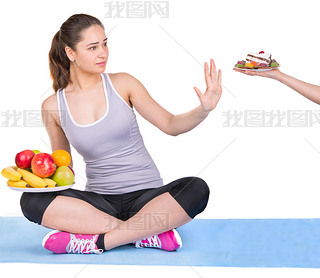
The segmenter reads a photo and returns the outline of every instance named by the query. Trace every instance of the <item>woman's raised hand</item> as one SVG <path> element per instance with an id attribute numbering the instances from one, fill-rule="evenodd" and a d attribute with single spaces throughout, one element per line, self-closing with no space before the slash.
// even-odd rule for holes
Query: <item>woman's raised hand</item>
<path id="1" fill-rule="evenodd" d="M 213 110 L 216 106 L 221 96 L 222 92 L 221 80 L 222 76 L 222 74 L 220 68 L 217 75 L 216 67 L 213 59 L 211 57 L 210 62 L 210 73 L 209 71 L 208 64 L 206 61 L 204 67 L 204 72 L 206 84 L 207 87 L 205 92 L 203 95 L 201 92 L 197 87 L 193 87 L 196 92 L 201 103 L 202 110 L 205 112 L 209 112 Z"/>

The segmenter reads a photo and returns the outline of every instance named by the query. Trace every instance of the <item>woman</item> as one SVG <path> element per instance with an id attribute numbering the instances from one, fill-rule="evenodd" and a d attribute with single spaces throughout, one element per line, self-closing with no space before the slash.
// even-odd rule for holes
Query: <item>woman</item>
<path id="1" fill-rule="evenodd" d="M 70 189 L 57 192 L 43 193 L 24 193 L 21 198 L 21 206 L 24 216 L 31 221 L 56 230 L 49 233 L 43 240 L 43 247 L 56 253 L 99 253 L 121 245 L 133 243 L 138 247 L 154 247 L 169 251 L 178 250 L 182 244 L 181 239 L 175 228 L 188 222 L 205 209 L 209 196 L 209 187 L 202 179 L 195 177 L 185 177 L 164 185 L 157 168 L 145 147 L 137 123 L 133 107 L 147 120 L 167 134 L 175 136 L 191 130 L 203 121 L 216 106 L 221 96 L 221 70 L 217 75 L 214 60 L 210 61 L 210 73 L 206 62 L 205 67 L 206 92 L 202 94 L 198 88 L 194 88 L 202 104 L 185 114 L 173 115 L 160 106 L 148 93 L 142 84 L 128 73 L 104 73 L 109 54 L 104 26 L 97 18 L 84 14 L 75 14 L 64 23 L 54 37 L 49 54 L 50 70 L 55 94 L 47 98 L 42 105 L 42 117 L 50 139 L 52 151 L 62 148 L 70 153 L 70 143 L 82 155 L 86 164 L 87 185 L 85 191 Z M 59 115 L 55 114 L 58 109 Z"/>
<path id="2" fill-rule="evenodd" d="M 246 70 L 234 69 L 235 71 L 243 73 L 247 75 L 256 76 L 266 77 L 269 78 L 274 79 L 286 85 L 294 90 L 303 96 L 314 102 L 318 104 L 320 104 L 320 87 L 316 85 L 310 84 L 302 81 L 283 73 L 278 69 L 263 72 Z"/>

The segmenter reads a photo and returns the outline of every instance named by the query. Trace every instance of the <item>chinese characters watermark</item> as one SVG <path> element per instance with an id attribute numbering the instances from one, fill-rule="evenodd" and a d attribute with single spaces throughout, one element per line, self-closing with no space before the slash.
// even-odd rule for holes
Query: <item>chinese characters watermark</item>
<path id="1" fill-rule="evenodd" d="M 150 18 L 156 16 L 162 18 L 169 18 L 169 1 L 110 1 L 104 3 L 104 7 L 108 9 L 104 16 L 106 18 Z"/>
<path id="2" fill-rule="evenodd" d="M 15 110 L 7 110 L 5 111 L 1 111 L 1 116 L 0 120 L 1 124 L 1 127 L 41 127 L 46 126 L 43 124 L 43 119 L 47 119 L 44 122 L 48 125 L 52 121 L 54 121 L 52 115 L 55 118 L 60 116 L 60 122 L 62 127 L 65 126 L 65 115 L 66 111 L 52 110 L 47 110 L 42 111 L 42 115 L 40 110 L 21 110 L 23 111 Z M 49 112 L 52 120 L 48 120 L 51 118 L 46 118 L 49 116 Z"/>
<path id="3" fill-rule="evenodd" d="M 119 227 L 116 229 L 135 230 L 150 230 L 156 227 L 159 228 L 164 231 L 169 230 L 169 214 L 167 213 L 137 213 L 133 216 L 135 217 L 135 221 L 125 221 L 125 227 Z M 107 230 L 111 230 L 113 229 L 113 225 L 112 221 L 110 221 L 103 227 Z"/>
<path id="4" fill-rule="evenodd" d="M 224 120 L 222 127 L 313 127 L 320 124 L 320 110 L 289 110 L 285 111 L 277 110 L 272 110 L 268 111 L 262 110 L 245 110 L 241 111 L 235 110 L 229 110 L 222 113 Z"/>

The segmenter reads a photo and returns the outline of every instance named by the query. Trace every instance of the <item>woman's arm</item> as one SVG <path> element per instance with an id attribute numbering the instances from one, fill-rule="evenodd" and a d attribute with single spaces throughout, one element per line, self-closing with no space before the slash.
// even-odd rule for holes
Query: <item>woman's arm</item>
<path id="1" fill-rule="evenodd" d="M 292 89 L 296 91 L 303 96 L 314 102 L 318 104 L 320 104 L 320 88 L 319 86 L 304 82 L 288 75 L 281 73 L 277 80 L 286 85 Z"/>
<path id="2" fill-rule="evenodd" d="M 58 97 L 56 95 L 52 95 L 45 100 L 43 101 L 41 109 L 42 116 L 42 120 L 48 134 L 50 141 L 52 152 L 59 149 L 65 150 L 71 155 L 71 154 L 70 144 L 65 135 L 65 134 L 62 129 L 57 122 L 57 121 L 54 115 L 57 113 L 58 109 L 56 97 Z M 72 156 L 71 156 L 71 161 L 70 166 L 72 169 L 73 165 Z"/>
<path id="3" fill-rule="evenodd" d="M 169 135 L 176 136 L 191 130 L 201 123 L 216 106 L 221 96 L 222 91 L 221 82 L 221 70 L 217 73 L 213 59 L 210 60 L 210 73 L 206 61 L 204 69 L 207 87 L 206 91 L 203 95 L 198 88 L 194 87 L 200 101 L 201 105 L 183 114 L 175 115 L 172 114 L 159 105 L 149 94 L 143 85 L 139 81 L 129 74 L 125 74 L 124 76 L 130 100 L 133 105 L 139 114 L 151 123 L 158 127 L 162 131 Z"/>
<path id="4" fill-rule="evenodd" d="M 267 77 L 273 79 L 274 79 L 286 85 L 308 99 L 318 104 L 320 104 L 320 88 L 319 86 L 304 82 L 286 74 L 282 73 L 279 69 L 275 69 L 270 71 L 264 72 L 259 72 L 255 71 L 255 72 L 247 70 L 245 71 L 237 69 L 234 69 L 237 71 L 248 75 L 257 76 Z"/>
<path id="5" fill-rule="evenodd" d="M 200 101 L 201 105 L 190 111 L 186 113 L 178 115 L 172 118 L 170 124 L 171 128 L 177 135 L 183 133 L 187 132 L 191 130 L 202 122 L 207 116 L 216 106 L 221 96 L 222 92 L 221 79 L 222 77 L 221 70 L 219 70 L 217 75 L 216 67 L 213 59 L 210 59 L 210 72 L 206 61 L 204 67 L 204 72 L 207 88 L 204 94 L 196 87 L 194 88 Z"/>
<path id="6" fill-rule="evenodd" d="M 172 135 L 176 136 L 180 134 L 185 133 L 191 130 L 197 126 L 206 118 L 210 111 L 206 112 L 203 111 L 201 105 L 183 114 L 175 115 L 172 117 L 170 123 L 169 121 L 169 126 L 171 130 Z"/>

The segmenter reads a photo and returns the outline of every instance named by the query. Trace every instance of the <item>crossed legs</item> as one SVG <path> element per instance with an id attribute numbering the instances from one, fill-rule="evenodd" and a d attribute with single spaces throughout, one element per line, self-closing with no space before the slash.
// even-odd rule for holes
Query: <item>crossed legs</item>
<path id="1" fill-rule="evenodd" d="M 100 234 L 105 233 L 104 243 L 107 250 L 167 231 L 173 228 L 179 227 L 192 219 L 169 193 L 163 193 L 153 199 L 148 203 L 136 214 L 126 221 L 123 221 L 107 214 L 95 208 L 84 201 L 70 197 L 58 196 L 54 199 L 44 213 L 41 225 L 50 228 L 72 233 L 91 234 Z M 151 215 L 154 213 L 159 217 L 144 217 L 144 215 Z"/>
<path id="2" fill-rule="evenodd" d="M 104 234 L 104 244 L 106 250 L 119 246 L 130 243 L 182 226 L 191 220 L 197 214 L 204 210 L 208 201 L 209 190 L 207 185 L 202 179 L 189 177 L 177 180 L 167 185 L 170 187 L 170 192 L 158 192 L 155 197 L 149 195 L 150 200 L 134 207 L 136 213 L 125 221 L 111 215 L 100 210 L 86 201 L 68 196 L 56 196 L 46 208 L 42 216 L 41 225 L 50 228 L 77 234 Z M 38 203 L 36 198 L 41 199 L 42 196 L 34 197 L 30 195 L 21 202 L 22 209 L 26 217 L 33 222 L 30 210 L 30 204 Z"/>

